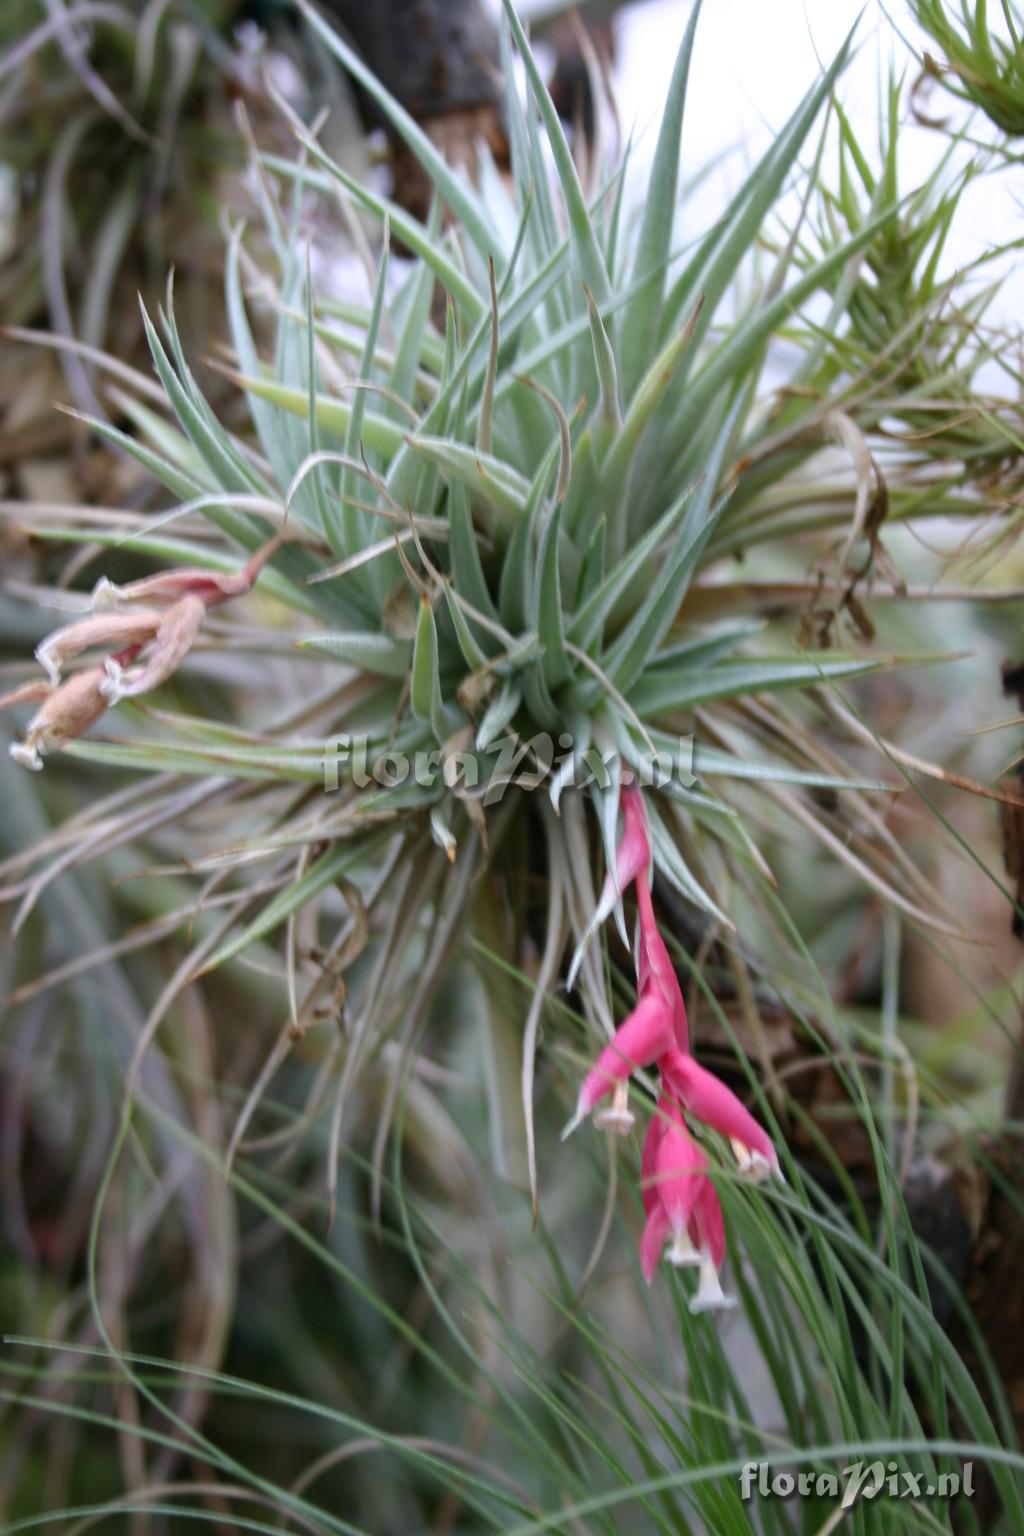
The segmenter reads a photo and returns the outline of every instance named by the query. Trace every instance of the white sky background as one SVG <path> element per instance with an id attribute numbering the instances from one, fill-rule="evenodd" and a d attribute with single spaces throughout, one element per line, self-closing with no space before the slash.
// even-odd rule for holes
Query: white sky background
<path id="1" fill-rule="evenodd" d="M 694 195 L 695 234 L 712 222 L 745 170 L 763 151 L 860 16 L 856 52 L 840 82 L 840 95 L 862 145 L 869 152 L 878 142 L 878 106 L 891 61 L 911 84 L 921 67 L 906 42 L 919 50 L 927 45 L 904 1 L 842 0 L 705 0 L 697 31 L 690 76 L 683 136 L 683 176 L 690 176 L 722 151 L 737 151 Z M 648 165 L 678 46 L 691 9 L 691 0 L 645 0 L 624 6 L 616 15 L 616 91 L 624 135 L 634 130 L 636 160 Z M 991 246 L 1024 234 L 1024 207 L 1021 176 L 1012 172 L 987 174 L 966 191 L 947 245 L 945 271 L 967 262 Z M 924 179 L 948 143 L 946 135 L 913 124 L 904 97 L 904 120 L 900 138 L 901 192 L 910 191 Z M 1005 262 L 1010 281 L 991 312 L 991 319 L 1011 320 L 1024 314 L 1024 262 Z M 957 101 L 937 87 L 928 100 L 928 111 L 961 122 L 965 116 Z M 518 0 L 525 18 L 544 10 L 544 0 Z M 979 136 L 986 140 L 996 132 L 979 117 Z M 835 156 L 825 172 L 834 172 Z"/>

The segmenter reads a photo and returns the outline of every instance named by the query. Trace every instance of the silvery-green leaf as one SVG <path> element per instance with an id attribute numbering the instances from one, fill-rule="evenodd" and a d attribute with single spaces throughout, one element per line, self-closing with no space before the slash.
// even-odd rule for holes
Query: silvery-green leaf
<path id="1" fill-rule="evenodd" d="M 232 443 L 223 428 L 218 425 L 211 426 L 205 414 L 197 408 L 188 389 L 184 387 L 174 370 L 147 314 L 143 309 L 144 328 L 156 369 L 173 409 L 187 437 L 207 465 L 221 487 L 226 490 L 248 490 L 269 496 L 270 488 Z"/>
<path id="2" fill-rule="evenodd" d="M 693 875 L 663 823 L 652 796 L 647 796 L 647 808 L 649 831 L 654 861 L 659 871 L 684 898 L 716 918 L 727 930 L 735 931 L 735 925 L 705 890 Z"/>
<path id="3" fill-rule="evenodd" d="M 474 672 L 486 665 L 488 657 L 475 638 L 470 619 L 464 613 L 457 596 L 450 583 L 446 582 L 444 586 L 444 593 L 464 663 Z"/>
<path id="4" fill-rule="evenodd" d="M 569 679 L 571 668 L 565 644 L 562 600 L 559 569 L 559 538 L 561 526 L 560 506 L 556 505 L 545 526 L 538 555 L 537 600 L 536 628 L 544 649 L 543 666 L 545 679 L 550 689 L 554 688 Z"/>
<path id="5" fill-rule="evenodd" d="M 459 480 L 498 514 L 502 525 L 508 529 L 526 508 L 529 484 L 515 468 L 491 455 L 480 454 L 475 448 L 444 438 L 436 438 L 418 434 L 408 439 L 410 449 L 437 464 L 445 471 Z"/>
<path id="6" fill-rule="evenodd" d="M 241 376 L 237 381 L 241 389 L 304 419 L 309 407 L 307 390 L 281 385 L 268 376 Z M 368 448 L 386 461 L 393 457 L 406 440 L 406 434 L 400 425 L 366 409 L 361 422 L 361 435 Z M 315 403 L 316 416 L 320 427 L 344 440 L 354 411 L 354 404 L 342 399 L 318 394 Z"/>
<path id="7" fill-rule="evenodd" d="M 340 481 L 341 509 L 340 554 L 350 555 L 367 541 L 369 531 L 366 514 L 353 502 L 366 499 L 365 482 L 359 479 L 354 469 L 343 466 Z M 389 223 L 385 220 L 379 268 L 372 304 L 367 323 L 357 382 L 367 384 L 372 381 L 386 293 L 390 251 Z M 353 393 L 351 408 L 344 439 L 345 458 L 355 461 L 360 450 L 369 391 L 357 388 Z"/>
<path id="8" fill-rule="evenodd" d="M 314 634 L 303 637 L 299 644 L 302 648 L 316 650 L 335 657 L 354 666 L 379 675 L 398 678 L 404 677 L 409 670 L 411 651 L 409 644 L 382 633 L 352 631 Z"/>
<path id="9" fill-rule="evenodd" d="M 805 688 L 868 674 L 886 665 L 884 657 L 836 657 L 833 653 L 809 659 L 801 657 L 771 659 L 729 660 L 709 668 L 699 667 L 662 674 L 649 673 L 635 683 L 630 696 L 631 702 L 641 717 L 696 707 L 711 700 L 792 688 Z"/>
<path id="10" fill-rule="evenodd" d="M 633 276 L 642 284 L 631 298 L 623 314 L 621 330 L 622 373 L 627 393 L 634 389 L 657 342 L 676 205 L 681 137 L 692 49 L 702 0 L 695 1 L 679 48 L 661 122 L 654 159 L 644 201 L 641 227 L 633 261 Z"/>
<path id="11" fill-rule="evenodd" d="M 520 706 L 522 697 L 522 687 L 514 678 L 505 678 L 486 710 L 477 731 L 475 744 L 478 751 L 484 751 L 499 738 L 512 721 Z"/>
<path id="12" fill-rule="evenodd" d="M 510 0 L 503 0 L 505 14 L 525 69 L 531 93 L 544 124 L 562 191 L 577 268 L 581 279 L 590 289 L 598 303 L 603 305 L 609 297 L 610 288 L 606 266 L 559 117 L 545 85 L 521 23 Z"/>

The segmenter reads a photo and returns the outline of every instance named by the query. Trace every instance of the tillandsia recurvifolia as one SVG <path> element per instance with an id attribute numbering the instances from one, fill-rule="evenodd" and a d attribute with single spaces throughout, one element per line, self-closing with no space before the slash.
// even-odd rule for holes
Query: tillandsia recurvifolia
<path id="1" fill-rule="evenodd" d="M 886 496 L 878 518 L 981 512 L 987 503 L 936 483 L 928 456 L 944 450 L 966 482 L 973 462 L 944 430 L 904 445 L 898 434 L 930 387 L 907 374 L 889 395 L 890 366 L 849 345 L 848 301 L 868 248 L 893 218 L 888 180 L 879 179 L 868 210 L 832 207 L 813 230 L 814 183 L 783 242 L 763 239 L 775 204 L 795 178 L 850 50 L 844 45 L 709 229 L 679 237 L 680 139 L 698 3 L 683 35 L 647 187 L 632 188 L 633 162 L 594 159 L 582 178 L 513 7 L 505 5 L 511 183 L 483 161 L 478 187 L 459 176 L 310 4 L 300 3 L 314 34 L 375 99 L 437 185 L 436 207 L 426 224 L 355 180 L 294 117 L 299 156 L 262 155 L 253 167 L 268 231 L 261 244 L 229 231 L 224 287 L 237 382 L 251 411 L 251 432 L 232 434 L 202 394 L 169 304 L 146 332 L 160 386 L 119 369 L 116 399 L 134 433 L 95 418 L 91 427 L 165 486 L 174 508 L 103 532 L 166 570 L 120 589 L 112 606 L 69 626 L 40 647 L 54 681 L 29 683 L 13 700 L 42 702 L 16 753 L 33 768 L 52 747 L 154 775 L 164 808 L 176 804 L 160 775 L 207 772 L 218 781 L 219 843 L 208 855 L 237 878 L 225 931 L 200 957 L 211 970 L 284 929 L 289 950 L 288 1034 L 262 1088 L 352 957 L 372 947 L 373 963 L 353 977 L 331 1142 L 332 1177 L 352 1084 L 376 1067 L 392 1034 L 411 1052 L 458 933 L 490 921 L 484 898 L 501 835 L 503 875 L 537 892 L 547 939 L 523 1038 L 522 1107 L 535 1208 L 534 1082 L 540 1014 L 567 952 L 633 883 L 641 916 L 638 1007 L 585 1084 L 578 1111 L 624 1116 L 620 1090 L 634 1063 L 659 1068 L 663 1092 L 646 1144 L 644 1268 L 670 1238 L 675 1256 L 704 1255 L 703 1299 L 716 1296 L 722 1221 L 705 1151 L 687 1125 L 722 1131 L 748 1177 L 777 1168 L 766 1134 L 690 1053 L 680 990 L 657 928 L 649 867 L 713 936 L 729 941 L 733 890 L 763 897 L 772 876 L 744 818 L 743 784 L 756 783 L 760 806 L 789 817 L 913 921 L 936 923 L 919 879 L 872 796 L 890 786 L 846 772 L 837 684 L 882 667 L 879 654 L 795 651 L 796 618 L 814 581 L 772 586 L 781 639 L 766 644 L 756 580 L 732 581 L 734 555 L 807 574 L 807 532 L 859 545 L 868 519 L 871 454 L 885 455 Z M 264 560 L 261 585 L 291 616 L 266 642 L 290 680 L 279 718 L 203 731 L 151 710 L 144 740 L 79 742 L 115 699 L 136 699 L 178 668 L 211 604 L 244 593 Z M 309 201 L 342 193 L 382 231 L 369 305 L 317 293 L 303 243 Z M 324 741 L 360 730 L 373 753 L 439 754 L 446 771 L 423 782 L 361 785 L 339 755 L 338 795 L 324 795 Z M 573 742 L 564 767 L 486 814 L 498 740 L 524 750 L 563 731 Z M 590 1027 L 612 1035 L 606 973 L 590 945 L 570 977 Z M 697 736 L 692 778 L 657 781 L 642 803 L 627 781 L 689 734 Z M 294 930 L 304 909 L 338 931 L 298 956 Z M 536 931 L 510 911 L 509 964 L 535 952 Z M 379 1167 L 399 1090 L 389 1080 L 375 1148 Z M 98 647 L 107 660 L 58 682 L 64 662 Z M 413 256 L 396 287 L 389 252 L 392 233 Z M 613 882 L 595 902 L 598 831 Z M 269 364 L 251 329 L 255 310 L 275 340 Z M 251 828 L 252 782 L 264 781 L 263 824 Z M 593 748 L 608 771 L 580 788 Z M 514 48 L 524 64 L 529 102 L 518 93 Z M 830 305 L 827 328 L 812 306 L 824 294 Z M 950 375 L 967 389 L 970 357 Z M 230 549 L 210 547 L 211 521 Z M 947 295 L 925 287 L 937 315 Z"/>

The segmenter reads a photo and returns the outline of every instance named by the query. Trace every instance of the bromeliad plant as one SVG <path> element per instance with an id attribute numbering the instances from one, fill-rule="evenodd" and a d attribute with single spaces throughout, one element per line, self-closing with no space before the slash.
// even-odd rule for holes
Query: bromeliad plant
<path id="1" fill-rule="evenodd" d="M 983 112 L 1001 132 L 1015 137 L 1024 132 L 1024 18 L 1012 0 L 999 0 L 989 13 L 988 0 L 978 0 L 973 6 L 962 0 L 959 7 L 936 0 L 911 0 L 911 12 L 940 51 L 938 61 L 926 52 L 919 86 L 939 80 L 954 96 Z"/>
<path id="2" fill-rule="evenodd" d="M 240 227 L 230 231 L 225 275 L 233 376 L 248 402 L 254 434 L 229 431 L 206 401 L 168 305 L 146 328 L 160 387 L 119 366 L 117 398 L 131 432 L 94 419 L 95 432 L 141 462 L 177 503 L 168 513 L 46 532 L 130 549 L 159 565 L 158 575 L 95 591 L 92 613 L 43 645 L 44 665 L 99 646 L 107 659 L 47 691 L 15 754 L 35 767 L 45 749 L 153 776 L 140 794 L 147 833 L 174 826 L 208 799 L 220 807 L 216 834 L 195 832 L 181 851 L 222 903 L 149 1023 L 149 1039 L 186 980 L 284 935 L 288 1023 L 236 1124 L 232 1152 L 291 1046 L 348 992 L 337 1076 L 313 1087 L 310 1113 L 332 1086 L 331 1192 L 348 1105 L 395 1039 L 404 1070 L 456 944 L 541 952 L 522 1040 L 522 1108 L 535 1210 L 534 1085 L 541 1011 L 575 939 L 571 979 L 593 1030 L 611 1037 L 622 976 L 588 940 L 613 909 L 628 941 L 622 896 L 634 884 L 639 917 L 638 1002 L 583 1084 L 578 1117 L 615 1092 L 611 1127 L 629 1128 L 621 1086 L 634 1069 L 658 1066 L 663 1084 L 645 1149 L 645 1271 L 669 1238 L 673 1260 L 702 1264 L 697 1305 L 725 1301 L 716 1278 L 724 1253 L 713 1149 L 692 1131 L 696 1123 L 731 1139 L 741 1174 L 777 1170 L 774 1144 L 742 1104 L 689 1054 L 683 996 L 655 912 L 681 897 L 696 933 L 732 942 L 739 968 L 751 965 L 730 915 L 736 893 L 755 899 L 767 872 L 754 835 L 766 807 L 795 819 L 913 921 L 943 923 L 877 804 L 878 784 L 849 770 L 813 724 L 816 700 L 886 663 L 878 654 L 799 651 L 789 630 L 773 650 L 759 636 L 764 602 L 798 615 L 822 581 L 731 583 L 729 559 L 762 548 L 780 565 L 805 534 L 835 537 L 838 624 L 881 568 L 882 522 L 983 510 L 970 478 L 976 459 L 996 474 L 1006 442 L 990 412 L 965 446 L 960 413 L 945 411 L 924 443 L 916 428 L 935 400 L 929 372 L 865 347 L 863 320 L 877 294 L 874 259 L 898 233 L 898 201 L 889 177 L 862 178 L 866 198 L 825 198 L 815 226 L 822 126 L 849 44 L 815 84 L 711 228 L 699 234 L 677 212 L 684 103 L 699 4 L 683 37 L 647 186 L 637 194 L 631 160 L 592 155 L 585 185 L 511 4 L 505 34 L 512 184 L 484 160 L 477 189 L 456 174 L 311 5 L 301 5 L 314 34 L 375 99 L 436 183 L 436 210 L 425 226 L 350 176 L 297 119 L 298 159 L 266 156 L 254 168 L 277 270 L 257 266 Z M 148 697 L 205 638 L 207 608 L 245 591 L 262 566 L 259 644 L 276 663 L 286 641 L 289 705 L 258 724 L 171 712 Z M 302 239 L 312 199 L 347 199 L 383 233 L 368 307 L 315 291 Z M 943 398 L 966 399 L 984 350 L 934 279 L 927 240 L 908 259 L 929 269 L 909 291 L 914 324 L 943 339 Z M 377 1170 L 391 1131 L 402 1074 L 388 1067 L 375 1136 Z M 803 177 L 806 189 L 784 239 L 770 223 L 778 200 Z M 656 772 L 693 735 L 692 774 Z M 217 659 L 232 652 L 231 624 L 206 641 Z M 525 104 L 514 87 L 516 52 L 529 88 Z M 396 281 L 390 241 L 410 252 Z M 102 715 L 106 737 L 75 739 Z M 533 779 L 508 783 L 510 756 Z M 183 793 L 184 774 L 210 777 Z M 362 769 L 387 760 L 388 778 Z"/>
<path id="3" fill-rule="evenodd" d="M 198 269 L 216 239 L 216 185 L 237 155 L 226 124 L 228 96 L 246 90 L 243 62 L 230 43 L 235 6 L 222 0 L 199 0 L 192 6 L 87 3 L 49 6 L 30 0 L 10 0 L 0 20 L 0 161 L 6 178 L 4 247 L 0 261 L 0 320 L 10 327 L 43 327 L 80 345 L 63 353 L 67 386 L 77 406 L 103 408 L 93 388 L 92 352 L 98 348 L 114 349 L 123 360 L 137 352 L 142 333 L 131 301 L 135 292 L 154 283 L 159 293 L 166 264 L 177 255 Z M 36 451 L 27 433 L 26 456 Z"/>

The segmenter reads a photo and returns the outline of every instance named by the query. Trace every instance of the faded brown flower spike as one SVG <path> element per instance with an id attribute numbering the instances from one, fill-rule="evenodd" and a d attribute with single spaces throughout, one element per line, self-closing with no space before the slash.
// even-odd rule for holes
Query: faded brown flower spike
<path id="1" fill-rule="evenodd" d="M 104 577 L 93 591 L 93 613 L 53 632 L 37 646 L 36 657 L 49 679 L 26 684 L 0 700 L 0 709 L 43 700 L 27 726 L 23 740 L 10 745 L 11 758 L 30 769 L 40 770 L 45 754 L 82 735 L 108 709 L 125 697 L 136 697 L 155 689 L 172 676 L 194 644 L 208 608 L 249 592 L 266 562 L 281 545 L 282 536 L 276 536 L 258 549 L 238 572 L 223 574 L 190 567 L 173 568 L 118 588 Z M 64 664 L 88 650 L 106 650 L 101 666 L 93 666 L 61 681 Z"/>

